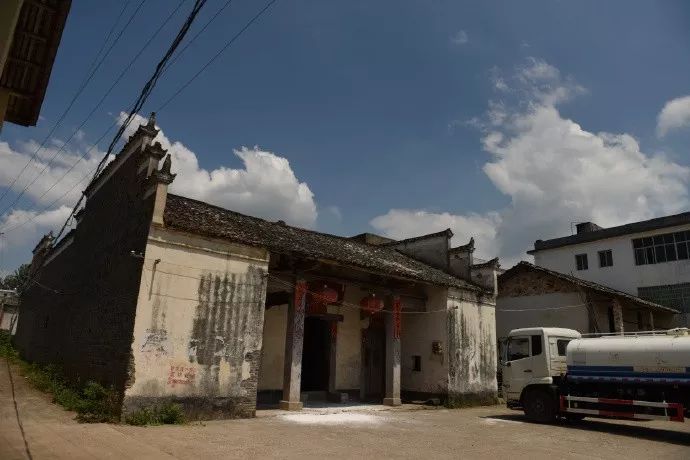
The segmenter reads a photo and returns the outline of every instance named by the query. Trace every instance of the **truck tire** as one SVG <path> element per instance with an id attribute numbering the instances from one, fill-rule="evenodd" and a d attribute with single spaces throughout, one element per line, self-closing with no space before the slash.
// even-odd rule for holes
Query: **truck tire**
<path id="1" fill-rule="evenodd" d="M 523 409 L 526 416 L 530 421 L 541 423 L 552 423 L 556 421 L 557 413 L 555 399 L 549 391 L 539 388 L 527 389 L 523 397 Z"/>

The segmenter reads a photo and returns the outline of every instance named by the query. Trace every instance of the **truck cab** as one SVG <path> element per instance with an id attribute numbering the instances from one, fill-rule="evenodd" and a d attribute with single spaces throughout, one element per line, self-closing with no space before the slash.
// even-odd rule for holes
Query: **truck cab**
<path id="1" fill-rule="evenodd" d="M 581 338 L 581 334 L 574 330 L 562 328 L 535 327 L 512 330 L 509 334 L 501 356 L 502 368 L 503 394 L 508 406 L 512 408 L 524 407 L 526 394 L 531 391 L 544 391 L 556 383 L 566 372 L 566 352 L 567 344 L 572 340 Z"/>

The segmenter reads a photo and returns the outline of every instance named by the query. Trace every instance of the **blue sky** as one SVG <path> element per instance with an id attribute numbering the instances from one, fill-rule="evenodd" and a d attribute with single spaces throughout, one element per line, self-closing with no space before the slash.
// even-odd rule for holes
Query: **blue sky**
<path id="1" fill-rule="evenodd" d="M 175 180 L 179 190 L 241 211 L 345 235 L 371 231 L 400 237 L 452 227 L 459 245 L 472 235 L 478 236 L 480 256 L 502 255 L 508 264 L 522 257 L 533 240 L 568 234 L 571 221 L 594 219 L 606 226 L 688 209 L 690 118 L 690 78 L 690 6 L 687 2 L 607 1 L 363 1 L 281 0 L 156 119 L 166 136 L 183 155 L 195 155 L 199 167 Z M 42 141 L 74 93 L 123 3 L 74 0 L 37 127 L 27 128 L 6 124 L 0 136 L 0 160 L 22 166 L 33 141 Z M 148 0 L 54 135 L 53 146 L 69 137 L 117 75 L 179 1 Z M 236 0 L 163 77 L 143 112 L 153 110 L 206 62 L 264 3 L 259 1 Z M 192 2 L 188 0 L 66 150 L 76 155 L 90 145 L 137 94 Z M 29 258 L 35 239 L 59 220 L 59 211 L 4 236 L 2 269 L 8 269 Z M 0 229 L 32 212 L 46 213 L 36 195 L 28 194 L 0 218 Z M 212 181 L 195 183 L 197 170 L 232 175 L 232 194 Z M 3 209 L 39 170 L 31 166 L 0 204 Z M 225 2 L 209 0 L 192 34 Z M 262 184 L 261 172 L 246 173 L 250 159 L 274 178 L 273 185 Z M 668 102 L 678 99 L 667 115 L 667 129 L 659 130 L 659 115 Z M 238 188 L 246 185 L 252 200 L 238 201 Z M 6 189 L 11 180 L 9 172 L 0 181 Z M 551 172 L 569 168 L 564 179 Z M 232 152 L 243 147 L 250 153 L 238 156 Z M 140 1 L 132 0 L 125 18 Z M 305 187 L 314 195 L 305 199 Z"/>

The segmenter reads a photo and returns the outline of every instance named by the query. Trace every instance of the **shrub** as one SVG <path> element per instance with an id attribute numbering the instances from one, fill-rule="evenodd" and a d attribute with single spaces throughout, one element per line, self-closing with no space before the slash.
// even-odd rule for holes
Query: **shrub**
<path id="1" fill-rule="evenodd" d="M 106 388 L 97 383 L 90 381 L 83 386 L 69 384 L 66 380 L 62 371 L 59 367 L 52 365 L 43 366 L 36 364 L 29 364 L 20 359 L 17 351 L 12 347 L 9 333 L 0 330 L 0 355 L 14 363 L 19 365 L 21 374 L 26 378 L 29 383 L 39 390 L 53 395 L 53 401 L 68 410 L 77 412 L 77 420 L 84 422 L 114 422 L 118 420 L 119 408 L 119 398 L 114 388 Z"/>
<path id="2" fill-rule="evenodd" d="M 184 417 L 182 409 L 179 404 L 171 403 L 166 403 L 164 406 L 150 408 L 146 407 L 142 408 L 128 415 L 125 420 L 127 424 L 138 426 L 169 424 L 184 424 Z"/>

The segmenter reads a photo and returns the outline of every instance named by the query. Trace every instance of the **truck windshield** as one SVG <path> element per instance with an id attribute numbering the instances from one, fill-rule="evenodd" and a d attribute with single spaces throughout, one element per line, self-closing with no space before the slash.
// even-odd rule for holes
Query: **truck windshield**
<path id="1" fill-rule="evenodd" d="M 529 357 L 529 345 L 530 339 L 526 337 L 511 337 L 508 344 L 508 361 L 512 361 L 524 358 Z"/>

